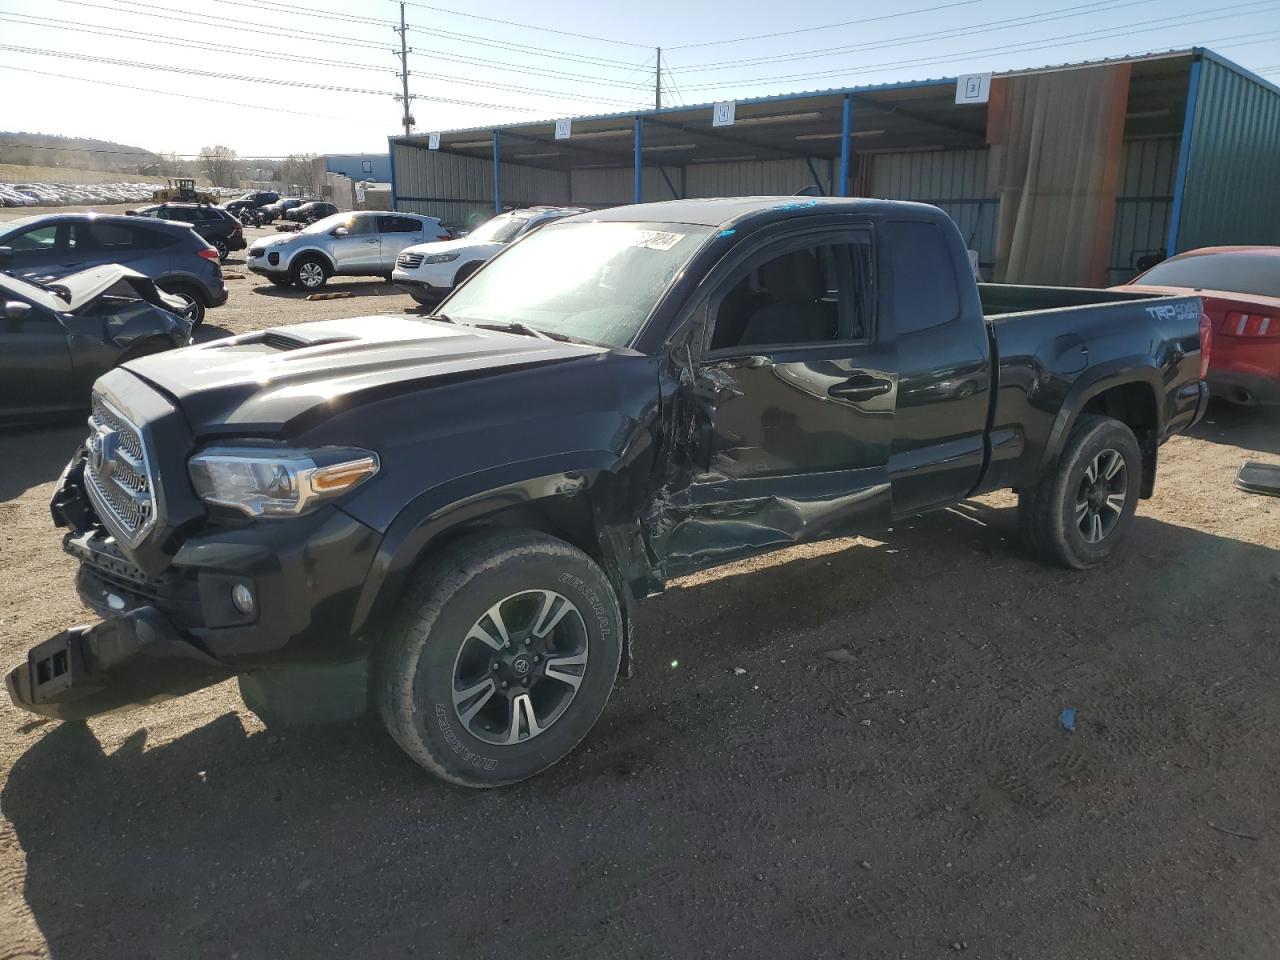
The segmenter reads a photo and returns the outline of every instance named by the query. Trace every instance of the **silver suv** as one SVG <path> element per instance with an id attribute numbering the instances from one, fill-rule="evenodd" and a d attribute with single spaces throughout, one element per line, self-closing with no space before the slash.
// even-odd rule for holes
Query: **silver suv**
<path id="1" fill-rule="evenodd" d="M 273 284 L 284 286 L 295 284 L 307 290 L 318 290 L 334 275 L 390 277 L 399 254 L 404 248 L 429 241 L 449 239 L 450 235 L 437 218 L 407 214 L 370 211 L 337 214 L 319 221 L 296 233 L 280 235 L 255 241 L 248 250 L 247 268 L 269 279 Z"/>

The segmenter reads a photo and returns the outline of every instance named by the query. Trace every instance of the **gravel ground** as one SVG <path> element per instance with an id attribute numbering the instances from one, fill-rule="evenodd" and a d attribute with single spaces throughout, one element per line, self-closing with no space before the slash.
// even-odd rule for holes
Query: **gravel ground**
<path id="1" fill-rule="evenodd" d="M 1017 544 L 1010 495 L 988 496 L 866 538 L 792 549 L 682 581 L 641 609 L 636 678 L 621 683 L 600 724 L 575 755 L 539 779 L 499 792 L 473 793 L 444 786 L 414 766 L 372 721 L 277 737 L 244 710 L 231 683 L 127 715 L 62 726 L 0 705 L 0 959 L 374 956 L 616 958 L 695 957 L 1272 958 L 1280 954 L 1280 830 L 1277 826 L 1280 647 L 1280 501 L 1241 494 L 1230 483 L 1244 458 L 1280 461 L 1280 418 L 1215 406 L 1202 426 L 1166 446 L 1156 498 L 1142 504 L 1129 546 L 1106 568 L 1076 575 L 1039 566 Z M 57 475 L 83 429 L 74 427 L 0 437 L 0 517 L 7 571 L 0 589 L 0 664 L 18 660 L 28 645 L 88 616 L 75 599 L 73 573 L 45 509 Z M 287 322 L 410 309 L 410 300 L 374 280 L 333 284 L 351 298 L 314 303 L 243 278 L 209 326 L 236 332 Z M 1079 711 L 1074 735 L 1058 726 L 1063 707 Z"/>

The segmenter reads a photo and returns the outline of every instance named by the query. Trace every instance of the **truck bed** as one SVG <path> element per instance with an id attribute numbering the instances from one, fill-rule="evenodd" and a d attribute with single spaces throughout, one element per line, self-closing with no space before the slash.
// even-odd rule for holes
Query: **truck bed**
<path id="1" fill-rule="evenodd" d="M 1131 292 L 1103 289 L 988 283 L 979 283 L 978 288 L 984 314 L 990 319 L 997 319 L 1005 315 L 1130 302 L 1156 298 L 1161 295 L 1147 292 Z"/>
<path id="2" fill-rule="evenodd" d="M 1057 434 L 1069 421 L 1060 414 L 1077 410 L 1091 392 L 1106 386 L 1115 370 L 1137 371 L 1145 384 L 1133 402 L 1161 406 L 1150 417 L 1160 427 L 1147 446 L 1152 450 L 1168 436 L 1187 427 L 1197 415 L 1198 387 L 1194 379 L 1169 395 L 1166 381 L 1184 356 L 1199 362 L 1201 301 L 1195 296 L 1165 296 L 1114 290 L 979 283 L 979 295 L 988 325 L 996 377 L 990 425 L 991 461 L 982 489 L 1017 488 L 1034 480 L 1059 442 Z"/>

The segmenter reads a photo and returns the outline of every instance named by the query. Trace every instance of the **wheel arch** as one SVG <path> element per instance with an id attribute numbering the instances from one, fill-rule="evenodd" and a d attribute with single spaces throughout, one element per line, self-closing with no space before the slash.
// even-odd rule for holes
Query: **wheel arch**
<path id="1" fill-rule="evenodd" d="M 487 260 L 470 260 L 459 266 L 454 275 L 452 283 L 453 288 L 466 281 L 488 262 Z"/>
<path id="2" fill-rule="evenodd" d="M 632 611 L 636 600 L 661 588 L 643 540 L 635 513 L 622 499 L 623 486 L 612 471 L 611 455 L 603 453 L 571 468 L 535 472 L 497 484 L 484 483 L 486 477 L 464 478 L 446 492 L 429 491 L 405 506 L 388 527 L 357 602 L 352 634 L 371 638 L 387 625 L 398 601 L 420 567 L 442 548 L 478 530 L 496 528 L 533 529 L 562 540 L 582 550 L 602 567 L 616 591 L 624 622 L 624 672 L 630 666 Z"/>
<path id="3" fill-rule="evenodd" d="M 1075 425 L 1084 414 L 1096 414 L 1111 417 L 1127 425 L 1136 435 L 1143 458 L 1142 499 L 1150 498 L 1153 493 L 1160 441 L 1165 423 L 1159 400 L 1163 384 L 1159 370 L 1146 358 L 1136 370 L 1132 360 L 1119 360 L 1101 367 L 1089 379 L 1077 383 L 1068 395 L 1055 420 L 1040 468 L 1042 476 L 1056 464 Z"/>
<path id="4" fill-rule="evenodd" d="M 333 259 L 323 250 L 312 245 L 298 250 L 291 254 L 288 264 L 287 269 L 291 275 L 296 265 L 304 258 L 314 258 L 322 261 L 331 277 L 336 271 Z"/>

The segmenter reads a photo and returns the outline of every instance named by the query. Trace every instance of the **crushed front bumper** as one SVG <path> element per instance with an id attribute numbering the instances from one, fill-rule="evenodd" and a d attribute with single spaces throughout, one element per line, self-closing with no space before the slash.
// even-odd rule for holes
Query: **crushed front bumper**
<path id="1" fill-rule="evenodd" d="M 65 720 L 78 719 L 128 709 L 191 692 L 231 676 L 232 671 L 181 637 L 167 618 L 154 607 L 144 606 L 94 625 L 71 628 L 29 649 L 27 660 L 10 670 L 5 679 L 10 698 L 16 706 L 40 715 Z"/>

